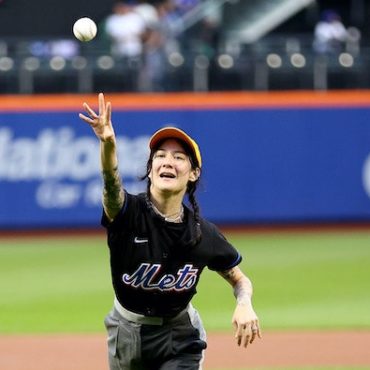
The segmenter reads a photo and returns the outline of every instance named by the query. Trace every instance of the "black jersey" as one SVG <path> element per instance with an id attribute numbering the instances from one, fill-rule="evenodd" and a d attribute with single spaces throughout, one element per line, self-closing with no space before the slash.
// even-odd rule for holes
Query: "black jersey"
<path id="1" fill-rule="evenodd" d="M 195 245 L 195 230 L 194 217 L 192 211 L 184 206 L 184 223 L 175 223 L 167 222 L 152 209 L 145 194 L 133 195 L 126 193 L 124 204 L 120 212 L 111 223 L 103 212 L 102 225 L 107 228 L 108 241 L 112 279 L 115 294 L 120 304 L 129 310 L 149 316 L 161 316 L 166 317 L 173 316 L 186 307 L 195 293 L 201 272 L 207 266 L 210 270 L 221 271 L 229 269 L 239 264 L 242 258 L 236 249 L 228 242 L 215 225 L 203 219 L 200 220 L 202 236 L 201 241 Z"/>

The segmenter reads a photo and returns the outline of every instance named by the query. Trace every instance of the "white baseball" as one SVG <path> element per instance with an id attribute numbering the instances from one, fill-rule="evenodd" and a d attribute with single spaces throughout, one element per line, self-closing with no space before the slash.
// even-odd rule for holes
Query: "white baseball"
<path id="1" fill-rule="evenodd" d="M 91 40 L 96 36 L 97 32 L 97 27 L 94 21 L 88 17 L 84 17 L 79 19 L 74 23 L 73 28 L 73 32 L 76 38 L 81 41 L 86 42 Z"/>

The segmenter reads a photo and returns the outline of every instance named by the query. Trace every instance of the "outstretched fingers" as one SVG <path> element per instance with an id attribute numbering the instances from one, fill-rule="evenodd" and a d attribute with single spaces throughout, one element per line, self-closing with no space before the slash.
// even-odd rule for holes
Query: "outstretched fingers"
<path id="1" fill-rule="evenodd" d="M 106 107 L 106 120 L 107 124 L 111 123 L 111 119 L 112 107 L 110 102 L 107 102 Z"/>
<path id="2" fill-rule="evenodd" d="M 90 108 L 90 107 L 86 102 L 82 104 L 84 105 L 83 106 L 85 110 L 89 115 L 90 117 L 94 118 L 98 118 L 98 116 L 92 108 Z"/>
<path id="3" fill-rule="evenodd" d="M 83 108 L 84 108 L 87 114 L 88 115 L 85 115 L 81 113 L 79 113 L 79 118 L 91 125 L 93 125 L 99 117 L 98 116 L 92 108 L 85 102 L 83 104 Z"/>
<path id="4" fill-rule="evenodd" d="M 92 119 L 88 117 L 81 113 L 79 113 L 79 118 L 86 122 L 87 123 L 91 125 L 93 125 L 95 121 Z"/>
<path id="5" fill-rule="evenodd" d="M 86 102 L 83 103 L 83 107 L 86 113 L 82 114 L 82 113 L 79 114 L 79 118 L 91 126 L 96 136 L 102 141 L 111 141 L 115 139 L 114 131 L 112 125 L 111 119 L 112 111 L 112 107 L 110 102 L 105 103 L 104 94 L 100 93 L 98 97 L 98 113 L 91 108 Z"/>
<path id="6" fill-rule="evenodd" d="M 103 93 L 99 93 L 98 97 L 99 109 L 99 116 L 104 116 L 105 114 L 105 104 L 104 95 Z"/>

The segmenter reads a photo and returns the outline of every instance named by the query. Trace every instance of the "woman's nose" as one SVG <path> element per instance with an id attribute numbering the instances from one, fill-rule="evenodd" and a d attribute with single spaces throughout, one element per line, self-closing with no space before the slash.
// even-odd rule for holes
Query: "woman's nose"
<path id="1" fill-rule="evenodd" d="M 167 163 L 166 161 L 163 165 L 163 167 L 168 168 L 172 168 L 173 166 L 173 164 L 172 163 L 167 161 Z"/>
<path id="2" fill-rule="evenodd" d="M 164 158 L 163 166 L 166 167 L 170 167 L 168 166 L 172 167 L 173 165 L 173 161 L 174 161 L 172 156 L 169 155 Z"/>

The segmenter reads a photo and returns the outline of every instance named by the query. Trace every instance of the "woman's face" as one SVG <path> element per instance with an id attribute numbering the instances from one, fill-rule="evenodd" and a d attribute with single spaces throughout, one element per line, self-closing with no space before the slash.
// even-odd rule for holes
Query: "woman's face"
<path id="1" fill-rule="evenodd" d="M 186 153 L 184 148 L 179 141 L 172 139 L 164 140 L 153 155 L 152 168 L 149 177 L 151 181 L 152 190 L 157 190 L 161 192 L 174 193 L 174 194 L 181 193 L 185 194 L 187 187 L 189 181 L 193 182 L 197 180 L 200 173 L 200 169 L 192 169 L 191 163 L 189 157 Z"/>

